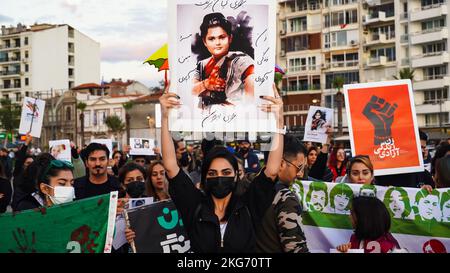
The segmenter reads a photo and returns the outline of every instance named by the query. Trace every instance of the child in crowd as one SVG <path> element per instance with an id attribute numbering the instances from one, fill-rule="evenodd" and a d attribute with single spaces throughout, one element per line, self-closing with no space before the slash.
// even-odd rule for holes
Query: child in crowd
<path id="1" fill-rule="evenodd" d="M 387 253 L 395 251 L 400 248 L 399 244 L 389 231 L 391 224 L 391 218 L 388 211 L 383 202 L 376 198 L 361 196 L 353 198 L 351 213 L 351 220 L 354 230 L 349 243 L 338 246 L 337 250 L 341 252 L 346 252 L 350 249 L 364 249 L 364 253 Z"/>

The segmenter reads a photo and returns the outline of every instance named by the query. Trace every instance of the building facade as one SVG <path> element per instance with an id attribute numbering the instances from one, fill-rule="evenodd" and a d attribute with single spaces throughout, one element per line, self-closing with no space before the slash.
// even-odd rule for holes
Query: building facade
<path id="1" fill-rule="evenodd" d="M 21 103 L 23 97 L 38 92 L 47 92 L 53 89 L 68 90 L 80 84 L 88 82 L 100 82 L 100 44 L 68 25 L 37 24 L 27 27 L 18 23 L 17 27 L 8 27 L 2 26 L 0 37 L 0 92 L 2 98 L 9 98 L 14 102 Z"/>
<path id="2" fill-rule="evenodd" d="M 277 63 L 287 70 L 282 82 L 285 107 L 285 122 L 290 128 L 303 127 L 310 104 L 335 108 L 335 121 L 337 121 L 336 97 L 337 89 L 332 82 L 338 77 L 343 78 L 345 84 L 392 80 L 405 68 L 415 69 L 413 85 L 418 124 L 420 128 L 435 134 L 437 138 L 447 134 L 450 127 L 449 120 L 450 102 L 448 98 L 450 80 L 448 72 L 449 56 L 448 46 L 449 18 L 449 6 L 446 0 L 362 0 L 283 0 L 278 2 L 278 46 Z M 344 104 L 343 115 L 344 133 L 348 131 Z"/>

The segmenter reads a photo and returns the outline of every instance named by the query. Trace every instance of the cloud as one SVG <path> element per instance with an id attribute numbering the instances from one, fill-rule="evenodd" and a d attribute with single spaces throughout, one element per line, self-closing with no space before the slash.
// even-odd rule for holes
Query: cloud
<path id="1" fill-rule="evenodd" d="M 13 18 L 0 14 L 0 22 L 12 22 L 14 21 Z"/>
<path id="2" fill-rule="evenodd" d="M 159 86 L 159 81 L 164 80 L 164 72 L 159 72 L 154 68 L 146 64 L 142 64 L 142 62 L 129 62 L 125 61 L 123 62 L 118 62 L 114 63 L 104 62 L 101 63 L 101 73 L 105 81 L 109 81 L 113 78 L 120 78 L 124 81 L 129 79 L 138 81 L 144 84 L 149 87 Z"/>
<path id="3" fill-rule="evenodd" d="M 152 37 L 141 41 L 124 41 L 124 40 L 114 43 L 101 43 L 101 57 L 102 61 L 110 62 L 133 61 L 138 61 L 142 63 L 147 58 L 167 42 L 167 34 L 162 34 L 160 35 L 152 35 Z"/>
<path id="4" fill-rule="evenodd" d="M 74 4 L 68 3 L 70 2 L 66 0 L 64 1 L 60 4 L 62 8 L 63 8 L 69 11 L 73 14 L 75 14 L 77 12 L 78 8 L 76 4 Z"/>

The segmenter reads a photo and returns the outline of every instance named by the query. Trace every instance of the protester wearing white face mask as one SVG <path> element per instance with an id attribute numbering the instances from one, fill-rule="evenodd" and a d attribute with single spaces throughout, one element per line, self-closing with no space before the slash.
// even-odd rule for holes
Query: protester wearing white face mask
<path id="1" fill-rule="evenodd" d="M 73 185 L 73 165 L 69 162 L 56 160 L 49 154 L 43 154 L 39 157 L 27 169 L 24 175 L 24 179 L 35 185 L 36 191 L 20 201 L 17 207 L 17 210 L 23 210 L 32 209 L 40 207 L 48 207 L 73 201 L 75 197 Z"/>

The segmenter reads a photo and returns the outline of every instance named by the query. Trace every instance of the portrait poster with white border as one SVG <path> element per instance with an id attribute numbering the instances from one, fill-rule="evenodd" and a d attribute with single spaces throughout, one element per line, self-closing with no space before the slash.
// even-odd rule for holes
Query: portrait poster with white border
<path id="1" fill-rule="evenodd" d="M 45 101 L 38 99 L 29 97 L 25 97 L 23 101 L 19 131 L 19 133 L 25 135 L 29 133 L 32 137 L 40 138 L 42 129 L 43 119 L 45 107 Z"/>
<path id="2" fill-rule="evenodd" d="M 411 80 L 400 80 L 396 81 L 390 81 L 343 85 L 351 146 L 353 155 L 368 155 L 374 166 L 375 175 L 384 175 L 417 172 L 423 171 L 424 167 L 420 144 Z"/>
<path id="3" fill-rule="evenodd" d="M 70 140 L 65 139 L 67 140 L 61 140 L 49 141 L 49 150 L 51 155 L 55 158 L 59 160 L 63 160 L 66 161 L 71 162 L 71 151 Z"/>
<path id="4" fill-rule="evenodd" d="M 259 96 L 274 96 L 273 87 L 275 69 L 276 39 L 276 1 L 271 0 L 210 1 L 196 0 L 169 0 L 169 60 L 171 84 L 169 91 L 178 94 L 183 106 L 170 112 L 169 121 L 169 130 L 174 131 L 203 132 L 276 132 L 276 123 L 274 114 L 261 111 L 257 106 L 267 102 Z"/>
<path id="5" fill-rule="evenodd" d="M 130 155 L 154 155 L 155 141 L 154 139 L 140 138 L 130 138 L 130 144 L 131 148 L 130 151 Z"/>
<path id="6" fill-rule="evenodd" d="M 305 124 L 305 132 L 304 136 L 303 141 L 308 141 L 320 143 L 326 143 L 328 136 L 326 132 L 328 128 L 332 128 L 333 124 L 333 109 L 315 106 L 310 106 L 310 107 Z"/>

